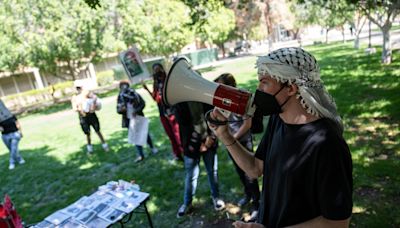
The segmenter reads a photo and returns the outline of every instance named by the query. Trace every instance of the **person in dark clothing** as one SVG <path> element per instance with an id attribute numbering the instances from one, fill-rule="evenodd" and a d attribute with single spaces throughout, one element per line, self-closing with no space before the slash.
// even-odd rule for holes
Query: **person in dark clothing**
<path id="1" fill-rule="evenodd" d="M 215 210 L 222 210 L 225 206 L 224 200 L 219 199 L 217 149 L 218 145 L 215 137 L 207 125 L 204 116 L 205 112 L 213 108 L 212 107 L 198 102 L 184 102 L 176 104 L 176 116 L 180 127 L 181 141 L 183 146 L 184 152 L 185 180 L 184 197 L 184 203 L 179 208 L 177 214 L 177 218 L 184 216 L 190 209 L 192 205 L 192 201 L 197 187 L 197 181 L 200 173 L 199 168 L 200 159 L 202 158 L 207 172 L 211 193 L 213 205 Z"/>
<path id="2" fill-rule="evenodd" d="M 21 126 L 16 117 L 7 109 L 2 101 L 0 101 L 0 130 L 2 133 L 2 139 L 4 143 L 8 149 L 10 153 L 9 166 L 9 170 L 13 170 L 16 164 L 24 164 L 25 160 L 22 157 L 19 152 L 18 146 L 19 142 L 22 137 Z"/>
<path id="3" fill-rule="evenodd" d="M 236 170 L 242 183 L 244 189 L 245 197 L 238 201 L 238 205 L 241 207 L 245 205 L 251 201 L 252 205 L 250 216 L 246 221 L 256 221 L 258 213 L 260 196 L 260 192 L 257 178 L 250 178 L 237 164 L 230 154 L 229 155 L 233 162 Z M 245 147 L 248 151 L 253 152 L 253 142 L 251 130 L 252 122 L 252 118 L 248 116 L 244 117 L 233 113 L 231 113 L 228 118 L 229 122 L 229 130 L 235 139 L 238 140 L 241 145 Z M 229 73 L 224 73 L 219 76 L 214 80 L 215 82 L 234 87 L 236 87 L 236 81 L 233 75 Z"/>
<path id="4" fill-rule="evenodd" d="M 131 119 L 135 118 L 136 115 L 145 117 L 144 116 L 143 110 L 145 106 L 145 102 L 141 96 L 132 88 L 130 88 L 130 83 L 127 81 L 120 81 L 119 88 L 120 86 L 120 91 L 117 100 L 117 113 L 122 114 L 122 128 L 129 128 L 129 124 Z M 139 162 L 144 159 L 143 146 L 141 145 L 135 145 L 138 153 L 137 159 L 136 157 L 135 162 Z M 157 149 L 153 144 L 152 139 L 149 133 L 147 133 L 147 143 L 151 149 L 152 153 L 155 154 L 159 151 Z"/>
<path id="5" fill-rule="evenodd" d="M 319 68 L 314 56 L 300 48 L 281 48 L 257 59 L 259 85 L 254 97 L 254 102 L 257 111 L 270 116 L 267 128 L 255 154 L 249 152 L 232 136 L 226 125 L 218 126 L 209 123 L 211 128 L 228 149 L 232 156 L 241 168 L 250 176 L 254 178 L 263 176 L 263 186 L 259 216 L 256 223 L 234 222 L 234 227 L 285 227 L 289 226 L 304 227 L 348 227 L 352 211 L 352 194 L 353 190 L 352 169 L 352 161 L 349 148 L 343 137 L 343 126 L 332 97 L 328 93 L 320 79 Z M 224 121 L 227 119 L 215 108 L 210 116 L 215 120 Z"/>

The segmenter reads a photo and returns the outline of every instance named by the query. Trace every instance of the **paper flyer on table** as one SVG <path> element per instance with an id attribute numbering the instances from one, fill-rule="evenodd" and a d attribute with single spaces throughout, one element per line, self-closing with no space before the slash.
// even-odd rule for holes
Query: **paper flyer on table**
<path id="1" fill-rule="evenodd" d="M 123 217 L 125 214 L 124 212 L 113 208 L 109 208 L 109 209 L 102 212 L 103 213 L 98 214 L 98 217 L 102 218 L 111 223 L 114 223 Z"/>
<path id="2" fill-rule="evenodd" d="M 113 223 L 110 223 L 110 222 L 103 219 L 99 217 L 96 217 L 94 218 L 89 222 L 85 225 L 89 228 L 98 228 L 107 227 L 111 225 Z"/>
<path id="3" fill-rule="evenodd" d="M 55 212 L 49 216 L 45 218 L 45 220 L 55 225 L 58 225 L 62 223 L 66 220 L 70 218 L 71 216 L 62 212 L 60 210 Z"/>
<path id="4" fill-rule="evenodd" d="M 75 217 L 75 219 L 83 224 L 85 224 L 89 222 L 96 214 L 96 212 L 92 210 L 84 209 L 86 210 L 83 210 L 80 214 Z"/>
<path id="5" fill-rule="evenodd" d="M 138 191 L 134 191 L 134 193 L 132 196 L 131 195 L 129 199 L 130 199 L 139 204 L 143 202 L 149 195 L 149 193 L 142 192 Z"/>

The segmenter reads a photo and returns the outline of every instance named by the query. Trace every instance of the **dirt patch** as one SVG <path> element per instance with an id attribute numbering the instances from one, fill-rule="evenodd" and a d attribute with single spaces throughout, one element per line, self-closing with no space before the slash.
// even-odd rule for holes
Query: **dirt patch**
<path id="1" fill-rule="evenodd" d="M 355 190 L 355 192 L 356 194 L 363 197 L 363 198 L 367 198 L 371 200 L 369 201 L 374 201 L 380 198 L 381 193 L 382 194 L 379 189 L 374 188 L 370 187 L 360 187 Z"/>

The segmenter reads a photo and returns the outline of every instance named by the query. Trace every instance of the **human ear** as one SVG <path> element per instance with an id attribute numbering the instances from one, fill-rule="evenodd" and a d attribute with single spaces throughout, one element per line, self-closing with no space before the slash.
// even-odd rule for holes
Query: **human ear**
<path id="1" fill-rule="evenodd" d="M 297 94 L 298 90 L 298 86 L 294 84 L 289 84 L 291 85 L 287 85 L 287 92 L 289 96 L 292 96 Z"/>

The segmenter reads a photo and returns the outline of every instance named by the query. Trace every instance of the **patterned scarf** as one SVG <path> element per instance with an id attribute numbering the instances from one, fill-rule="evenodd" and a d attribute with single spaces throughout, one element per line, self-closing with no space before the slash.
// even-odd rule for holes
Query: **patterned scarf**
<path id="1" fill-rule="evenodd" d="M 299 89 L 296 98 L 300 100 L 301 105 L 307 110 L 307 112 L 318 117 L 325 117 L 334 121 L 338 126 L 342 133 L 343 128 L 341 119 L 337 112 L 336 104 L 331 96 L 326 90 L 320 77 L 320 71 L 316 59 L 309 53 L 300 48 L 294 47 L 282 48 L 274 51 L 265 56 L 260 56 L 257 61 L 256 66 L 258 69 L 258 74 L 267 74 L 281 83 L 296 84 Z"/>

